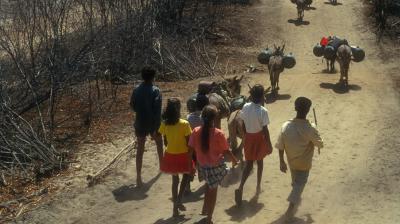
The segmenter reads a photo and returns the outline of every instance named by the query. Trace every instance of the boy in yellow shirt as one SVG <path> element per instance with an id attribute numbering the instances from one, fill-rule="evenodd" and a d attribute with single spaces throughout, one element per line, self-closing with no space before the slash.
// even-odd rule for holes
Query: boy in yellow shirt
<path id="1" fill-rule="evenodd" d="M 298 97 L 295 102 L 295 109 L 297 112 L 297 117 L 284 123 L 275 146 L 279 149 L 280 169 L 283 173 L 286 173 L 287 167 L 284 157 L 284 153 L 286 152 L 292 179 L 292 190 L 288 198 L 289 204 L 286 214 L 288 218 L 292 218 L 294 215 L 301 201 L 301 195 L 307 181 L 312 164 L 312 160 L 314 152 L 314 146 L 321 148 L 323 147 L 323 142 L 315 126 L 309 122 L 306 118 L 312 104 L 311 100 L 304 97 Z"/>

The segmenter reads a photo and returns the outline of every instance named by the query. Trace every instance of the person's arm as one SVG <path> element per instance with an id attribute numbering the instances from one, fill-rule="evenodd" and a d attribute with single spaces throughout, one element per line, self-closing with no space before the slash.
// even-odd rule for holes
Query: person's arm
<path id="1" fill-rule="evenodd" d="M 162 102 L 162 95 L 159 89 L 157 88 L 155 91 L 155 95 L 153 99 L 153 108 L 154 118 L 157 119 L 157 124 L 155 125 L 160 125 L 161 120 Z"/>
<path id="2" fill-rule="evenodd" d="M 168 143 L 167 139 L 165 135 L 162 135 L 163 140 L 165 148 L 166 146 L 167 148 Z"/>
<path id="3" fill-rule="evenodd" d="M 279 153 L 280 167 L 281 172 L 286 173 L 287 169 L 287 166 L 284 157 L 284 148 L 285 148 L 283 140 L 282 131 L 282 129 L 280 132 L 276 143 L 275 146 L 278 150 Z"/>
<path id="4" fill-rule="evenodd" d="M 135 90 L 133 90 L 130 100 L 130 106 L 132 110 L 136 112 L 135 105 Z"/>
<path id="5" fill-rule="evenodd" d="M 280 168 L 281 172 L 286 173 L 287 171 L 287 165 L 284 159 L 284 150 L 278 150 L 279 152 Z"/>
<path id="6" fill-rule="evenodd" d="M 186 144 L 188 147 L 188 159 L 189 167 L 192 167 L 193 153 L 194 149 L 189 145 L 190 137 L 190 135 L 186 136 L 185 135 Z"/>
<path id="7" fill-rule="evenodd" d="M 226 150 L 224 153 L 224 157 L 227 158 L 228 161 L 231 162 L 232 162 L 232 167 L 234 167 L 238 164 L 238 160 L 237 159 L 230 150 Z"/>
<path id="8" fill-rule="evenodd" d="M 314 125 L 311 126 L 310 135 L 309 133 L 310 140 L 313 144 L 315 147 L 319 148 L 319 149 L 324 147 L 323 141 L 318 131 L 314 126 Z"/>
<path id="9" fill-rule="evenodd" d="M 271 153 L 273 148 L 271 143 L 269 130 L 266 124 L 263 128 L 263 132 L 268 146 L 271 150 Z"/>

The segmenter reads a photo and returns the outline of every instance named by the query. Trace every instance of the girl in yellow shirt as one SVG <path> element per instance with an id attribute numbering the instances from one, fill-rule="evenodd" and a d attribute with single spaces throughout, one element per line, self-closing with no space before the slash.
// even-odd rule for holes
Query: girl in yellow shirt
<path id="1" fill-rule="evenodd" d="M 172 174 L 172 187 L 173 209 L 173 216 L 175 217 L 179 215 L 179 211 L 185 211 L 186 209 L 182 203 L 181 200 L 186 187 L 190 179 L 190 175 L 194 170 L 192 159 L 189 154 L 188 141 L 191 134 L 191 129 L 188 122 L 180 118 L 180 114 L 181 104 L 179 99 L 175 98 L 170 98 L 167 103 L 167 106 L 162 116 L 163 120 L 159 129 L 159 132 L 163 137 L 166 148 L 160 167 L 161 171 L 165 173 Z M 182 180 L 180 184 L 179 192 L 178 193 L 179 178 L 179 174 L 183 174 Z"/>

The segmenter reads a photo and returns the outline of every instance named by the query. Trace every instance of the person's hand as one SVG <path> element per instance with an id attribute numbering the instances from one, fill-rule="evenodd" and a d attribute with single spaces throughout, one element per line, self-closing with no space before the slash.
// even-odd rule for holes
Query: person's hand
<path id="1" fill-rule="evenodd" d="M 281 161 L 280 164 L 280 168 L 281 172 L 286 173 L 287 171 L 287 166 L 285 162 L 283 161 Z"/>
<path id="2" fill-rule="evenodd" d="M 238 164 L 238 160 L 235 158 L 233 158 L 232 163 L 232 168 L 235 168 Z"/>

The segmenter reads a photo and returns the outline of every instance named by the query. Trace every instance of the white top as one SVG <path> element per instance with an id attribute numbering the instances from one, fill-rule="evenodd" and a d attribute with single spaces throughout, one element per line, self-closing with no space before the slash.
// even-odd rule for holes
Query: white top
<path id="1" fill-rule="evenodd" d="M 268 110 L 264 107 L 258 104 L 256 104 L 252 102 L 248 103 L 246 103 L 243 107 L 240 113 L 240 117 L 244 122 L 247 134 L 248 133 L 258 133 L 262 131 L 263 127 L 269 124 L 270 123 L 268 114 Z"/>

